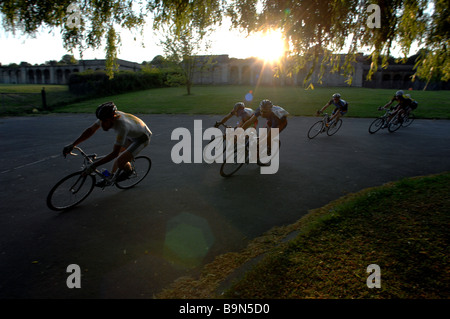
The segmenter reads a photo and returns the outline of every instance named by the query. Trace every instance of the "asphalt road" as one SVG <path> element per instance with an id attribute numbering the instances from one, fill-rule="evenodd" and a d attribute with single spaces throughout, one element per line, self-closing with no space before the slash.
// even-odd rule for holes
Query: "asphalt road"
<path id="1" fill-rule="evenodd" d="M 386 129 L 371 136 L 367 130 L 372 119 L 345 118 L 341 130 L 332 138 L 322 134 L 310 141 L 305 134 L 317 118 L 292 117 L 281 137 L 280 169 L 275 175 L 261 175 L 258 165 L 246 165 L 233 177 L 226 179 L 219 175 L 219 164 L 173 164 L 170 151 L 177 142 L 170 139 L 174 128 L 184 127 L 193 132 L 194 119 L 203 119 L 203 130 L 211 126 L 221 116 L 145 115 L 141 116 L 154 133 L 150 146 L 142 152 L 152 158 L 153 166 L 149 176 L 134 189 L 124 191 L 116 188 L 97 189 L 78 207 L 68 212 L 58 213 L 49 210 L 45 202 L 48 191 L 62 177 L 80 168 L 80 157 L 65 159 L 61 156 L 63 146 L 74 140 L 94 119 L 93 115 L 47 115 L 49 116 L 0 118 L 0 298 L 150 298 L 181 276 L 197 274 L 203 265 L 210 262 L 218 255 L 244 248 L 249 241 L 275 226 L 285 225 L 296 221 L 311 209 L 319 207 L 345 194 L 405 177 L 429 174 L 450 170 L 450 122 L 441 120 L 417 120 L 409 127 L 390 134 Z M 100 131 L 82 146 L 85 151 L 105 154 L 111 150 L 114 139 L 114 133 Z M 81 288 L 68 289 L 66 282 L 68 276 L 67 267 L 72 264 L 79 265 L 81 272 Z"/>

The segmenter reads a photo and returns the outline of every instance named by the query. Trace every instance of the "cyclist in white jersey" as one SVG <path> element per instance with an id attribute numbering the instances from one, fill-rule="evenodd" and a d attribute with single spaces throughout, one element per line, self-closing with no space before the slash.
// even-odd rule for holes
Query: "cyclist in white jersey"
<path id="1" fill-rule="evenodd" d="M 259 116 L 267 120 L 266 124 L 266 128 L 268 128 L 267 139 L 269 141 L 271 141 L 271 132 L 270 128 L 278 128 L 280 133 L 286 128 L 288 123 L 287 118 L 289 114 L 285 109 L 279 106 L 275 106 L 270 100 L 265 99 L 261 101 L 259 108 L 258 106 L 251 118 L 243 124 L 242 128 L 245 130 L 251 126 L 257 121 Z M 268 154 L 270 154 L 271 144 L 269 143 L 267 147 L 268 149 Z"/>
<path id="2" fill-rule="evenodd" d="M 237 123 L 237 127 L 242 127 L 242 126 L 246 121 L 250 119 L 254 112 L 251 108 L 247 108 L 243 102 L 240 102 L 236 103 L 232 111 L 227 115 L 219 122 L 216 122 L 215 127 L 219 127 L 220 125 L 225 123 L 231 118 L 234 116 L 238 117 L 240 121 Z M 257 125 L 257 121 L 254 125 L 255 129 Z"/>
<path id="3" fill-rule="evenodd" d="M 118 169 L 122 170 L 122 174 L 116 178 L 118 181 L 126 179 L 132 173 L 130 162 L 149 144 L 152 133 L 145 123 L 140 119 L 133 115 L 118 111 L 116 105 L 112 102 L 108 102 L 99 106 L 96 111 L 97 121 L 83 132 L 73 143 L 64 147 L 63 154 L 65 156 L 72 151 L 73 147 L 90 138 L 101 126 L 105 132 L 111 129 L 116 130 L 117 136 L 112 152 L 104 157 L 96 161 L 87 169 L 86 174 L 93 172 L 96 168 L 117 158 L 113 165 L 111 172 L 112 177 Z M 105 179 L 96 186 L 101 186 L 107 182 Z"/>

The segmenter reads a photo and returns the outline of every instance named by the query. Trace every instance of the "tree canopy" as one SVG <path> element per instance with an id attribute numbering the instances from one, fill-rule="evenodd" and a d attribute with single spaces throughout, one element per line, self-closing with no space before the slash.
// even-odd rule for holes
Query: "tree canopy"
<path id="1" fill-rule="evenodd" d="M 355 55 L 362 50 L 369 51 L 372 59 L 372 74 L 379 66 L 384 67 L 393 50 L 400 50 L 405 60 L 413 47 L 423 48 L 417 62 L 417 76 L 427 80 L 435 79 L 446 81 L 450 79 L 450 54 L 448 49 L 450 42 L 450 0 L 444 0 L 270 0 L 144 0 L 137 3 L 130 0 L 5 0 L 0 3 L 0 11 L 5 29 L 9 31 L 21 31 L 28 34 L 38 31 L 41 26 L 61 28 L 65 47 L 70 50 L 77 48 L 82 50 L 87 47 L 97 48 L 106 43 L 106 54 L 110 71 L 114 68 L 114 61 L 120 40 L 116 29 L 121 28 L 142 31 L 147 17 L 152 17 L 154 30 L 169 24 L 177 34 L 181 34 L 188 28 L 196 28 L 199 33 L 215 28 L 227 17 L 231 18 L 233 26 L 249 33 L 270 29 L 280 29 L 284 34 L 289 51 L 288 55 L 296 59 L 298 67 L 310 61 L 314 69 L 325 64 L 330 64 L 351 76 Z M 342 66 L 332 53 L 348 53 L 345 61 Z"/>

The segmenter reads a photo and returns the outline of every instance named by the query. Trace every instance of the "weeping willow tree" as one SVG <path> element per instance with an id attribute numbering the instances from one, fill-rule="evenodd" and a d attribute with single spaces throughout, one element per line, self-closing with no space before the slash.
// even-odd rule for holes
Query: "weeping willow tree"
<path id="1" fill-rule="evenodd" d="M 370 52 L 371 66 L 367 76 L 369 80 L 379 67 L 386 68 L 393 50 L 401 52 L 403 62 L 407 59 L 413 47 L 427 49 L 422 50 L 416 63 L 416 76 L 429 82 L 433 79 L 446 81 L 450 80 L 450 62 L 448 49 L 450 44 L 450 0 L 375 0 L 371 1 L 351 0 L 282 0 L 278 1 L 262 0 L 258 2 L 249 0 L 234 0 L 228 10 L 234 26 L 252 32 L 270 28 L 282 30 L 289 48 L 289 54 L 296 59 L 295 67 L 301 68 L 308 64 L 312 66 L 304 82 L 309 82 L 314 71 L 320 69 L 319 78 L 323 73 L 327 64 L 334 70 L 348 76 L 350 82 L 354 71 L 353 67 L 357 53 L 363 50 Z M 347 53 L 344 62 L 334 53 Z"/>
<path id="2" fill-rule="evenodd" d="M 220 22 L 224 8 L 222 8 L 223 0 L 194 0 L 190 1 L 178 0 L 167 1 L 163 0 L 135 1 L 125 0 L 7 0 L 1 0 L 0 5 L 0 12 L 4 29 L 9 32 L 32 35 L 40 31 L 42 27 L 61 30 L 64 47 L 71 52 L 76 49 L 82 52 L 88 48 L 97 49 L 104 46 L 106 51 L 106 69 L 111 78 L 116 67 L 117 53 L 121 42 L 119 30 L 129 30 L 142 35 L 147 16 L 153 18 L 155 28 L 159 28 L 164 25 L 172 25 L 177 35 L 192 27 L 202 30 Z"/>
<path id="3" fill-rule="evenodd" d="M 369 51 L 372 63 L 368 78 L 380 67 L 386 67 L 388 59 L 394 49 L 401 52 L 405 60 L 413 47 L 423 48 L 416 63 L 416 76 L 427 81 L 434 80 L 448 81 L 450 77 L 449 47 L 450 41 L 450 0 L 373 0 L 369 1 L 353 0 L 144 0 L 138 2 L 129 0 L 3 0 L 0 4 L 0 10 L 4 28 L 9 31 L 20 31 L 26 34 L 37 32 L 41 27 L 60 28 L 66 49 L 98 48 L 106 43 L 106 52 L 108 71 L 112 75 L 120 41 L 119 29 L 127 29 L 142 32 L 147 17 L 152 17 L 154 29 L 169 25 L 178 37 L 193 27 L 200 32 L 216 27 L 226 15 L 233 21 L 233 27 L 250 33 L 271 28 L 282 30 L 289 50 L 288 54 L 297 68 L 311 64 L 308 80 L 314 70 L 319 69 L 323 73 L 325 64 L 351 77 L 356 54 L 362 50 Z M 338 52 L 348 53 L 344 61 L 336 58 Z"/>

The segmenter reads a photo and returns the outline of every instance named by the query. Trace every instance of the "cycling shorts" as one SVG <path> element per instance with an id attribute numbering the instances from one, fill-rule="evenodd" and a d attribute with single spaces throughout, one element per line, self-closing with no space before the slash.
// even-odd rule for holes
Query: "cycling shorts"
<path id="1" fill-rule="evenodd" d="M 130 152 L 135 158 L 150 142 L 151 138 L 151 134 L 144 134 L 140 136 L 141 137 L 131 139 L 131 138 L 128 140 L 130 144 L 126 150 L 126 151 Z"/>
<path id="2" fill-rule="evenodd" d="M 335 108 L 335 109 L 332 113 L 333 116 L 339 109 L 341 115 L 343 116 L 344 115 L 349 111 L 346 110 L 344 111 L 339 108 Z"/>

